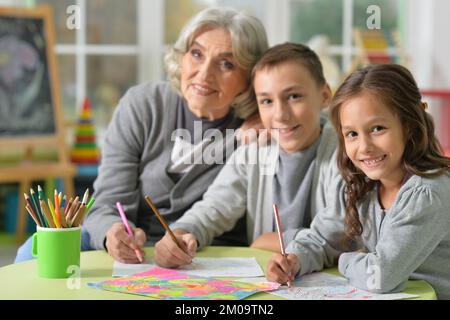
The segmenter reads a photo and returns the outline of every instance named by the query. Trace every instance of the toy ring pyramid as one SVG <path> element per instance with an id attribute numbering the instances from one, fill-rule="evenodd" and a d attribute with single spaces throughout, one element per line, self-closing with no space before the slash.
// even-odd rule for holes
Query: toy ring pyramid
<path id="1" fill-rule="evenodd" d="M 98 164 L 100 156 L 100 152 L 96 142 L 96 134 L 95 127 L 93 123 L 90 101 L 86 98 L 85 98 L 81 112 L 77 121 L 75 132 L 75 141 L 71 153 L 71 159 L 73 163 L 80 165 L 94 165 Z"/>

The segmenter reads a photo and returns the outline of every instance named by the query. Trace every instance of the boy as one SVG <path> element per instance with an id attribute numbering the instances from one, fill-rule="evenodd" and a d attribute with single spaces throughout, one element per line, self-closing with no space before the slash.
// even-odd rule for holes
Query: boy
<path id="1" fill-rule="evenodd" d="M 336 148 L 336 137 L 332 127 L 320 113 L 331 100 L 331 91 L 323 76 L 322 66 L 316 54 L 307 47 L 299 44 L 285 43 L 269 49 L 260 59 L 253 69 L 252 78 L 260 115 L 263 124 L 273 137 L 270 145 L 260 146 L 256 141 L 237 149 L 199 202 L 195 203 L 185 215 L 170 226 L 177 236 L 182 248 L 178 247 L 167 234 L 155 246 L 155 262 L 164 267 L 176 267 L 191 263 L 197 249 L 211 243 L 213 238 L 231 229 L 239 219 L 245 216 L 247 227 L 247 238 L 252 247 L 275 251 L 280 251 L 273 217 L 272 204 L 276 203 L 279 209 L 285 244 L 289 243 L 301 229 L 308 228 L 317 211 L 327 206 L 329 192 L 334 192 L 342 183 L 336 164 L 334 152 Z M 250 161 L 257 156 L 257 164 Z"/>

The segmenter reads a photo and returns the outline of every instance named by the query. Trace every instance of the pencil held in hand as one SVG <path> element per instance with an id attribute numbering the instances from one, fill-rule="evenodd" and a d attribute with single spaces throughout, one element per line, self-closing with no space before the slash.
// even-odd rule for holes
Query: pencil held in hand
<path id="1" fill-rule="evenodd" d="M 151 201 L 149 197 L 147 196 L 145 196 L 145 197 L 147 203 L 150 207 L 157 218 L 163 226 L 164 228 L 169 234 L 172 239 L 181 250 L 185 251 L 178 241 L 176 237 L 173 233 L 172 231 L 165 220 Z"/>
<path id="2" fill-rule="evenodd" d="M 134 234 L 129 224 L 124 211 L 119 201 L 118 203 L 117 201 L 116 206 L 117 208 L 121 217 L 123 224 L 124 224 L 128 234 L 132 237 L 134 238 Z M 135 248 L 135 252 L 137 257 L 141 263 L 143 262 L 143 258 L 139 250 Z"/>
<path id="3" fill-rule="evenodd" d="M 273 204 L 273 209 L 276 223 L 278 236 L 280 244 L 281 253 L 285 258 L 287 262 L 287 255 L 285 251 L 284 243 L 282 235 L 282 232 L 280 219 L 278 211 L 276 204 Z M 290 281 L 288 281 L 287 284 L 289 288 L 292 286 Z"/>

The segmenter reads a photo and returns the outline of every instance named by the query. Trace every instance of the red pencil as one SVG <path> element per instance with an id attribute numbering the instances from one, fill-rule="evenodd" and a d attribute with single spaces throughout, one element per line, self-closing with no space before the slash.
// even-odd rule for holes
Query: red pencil
<path id="1" fill-rule="evenodd" d="M 287 255 L 285 252 L 284 241 L 283 241 L 281 224 L 280 219 L 278 212 L 278 210 L 276 204 L 273 204 L 273 207 L 277 230 L 278 235 L 280 244 L 281 253 L 287 260 Z M 291 282 L 289 281 L 288 280 L 287 284 L 290 289 L 291 286 Z"/>

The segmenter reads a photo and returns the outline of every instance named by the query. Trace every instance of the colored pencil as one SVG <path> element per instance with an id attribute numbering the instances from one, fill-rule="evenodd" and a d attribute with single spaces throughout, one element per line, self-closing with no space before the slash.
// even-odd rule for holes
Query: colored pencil
<path id="1" fill-rule="evenodd" d="M 66 203 L 64 211 L 67 218 L 67 215 L 71 205 L 72 205 L 73 200 L 72 196 L 67 203 L 66 201 Z"/>
<path id="2" fill-rule="evenodd" d="M 43 227 L 42 226 L 38 220 L 38 219 L 30 205 L 27 204 L 26 207 L 26 209 L 32 218 L 39 227 Z"/>
<path id="3" fill-rule="evenodd" d="M 281 253 L 287 260 L 287 255 L 285 251 L 284 241 L 283 241 L 281 224 L 280 219 L 278 212 L 278 210 L 276 204 L 273 204 L 273 208 L 277 230 L 279 240 L 280 244 Z M 287 284 L 290 289 L 291 286 L 291 282 L 289 281 L 288 280 Z"/>
<path id="4" fill-rule="evenodd" d="M 69 221 L 70 225 L 68 226 L 71 227 L 71 222 L 73 218 L 73 216 L 76 212 L 78 209 L 79 197 L 77 196 L 72 203 L 67 214 L 66 215 L 66 220 Z"/>
<path id="5" fill-rule="evenodd" d="M 134 234 L 133 231 L 129 225 L 129 224 L 124 211 L 120 203 L 121 202 L 116 202 L 116 206 L 118 210 L 122 220 L 129 235 L 134 238 Z M 139 250 L 137 249 L 135 249 L 135 251 L 136 255 L 140 262 L 143 262 L 143 258 Z"/>
<path id="6" fill-rule="evenodd" d="M 79 227 L 83 219 L 84 214 L 86 210 L 86 205 L 83 203 L 82 203 L 79 208 L 78 210 L 73 217 L 71 224 L 72 227 Z"/>
<path id="7" fill-rule="evenodd" d="M 40 199 L 40 205 L 46 219 L 47 225 L 51 228 L 56 228 L 53 217 L 46 204 L 44 200 Z"/>
<path id="8" fill-rule="evenodd" d="M 56 217 L 55 210 L 50 198 L 47 199 L 49 209 L 51 214 L 53 218 L 54 223 L 56 226 L 56 228 L 60 228 L 61 227 L 59 223 L 57 218 Z"/>
<path id="9" fill-rule="evenodd" d="M 38 191 L 39 199 L 45 200 L 44 192 L 43 191 L 40 185 L 38 185 Z"/>
<path id="10" fill-rule="evenodd" d="M 61 208 L 62 209 L 64 210 L 65 206 L 66 208 L 67 198 L 65 194 L 62 199 L 62 200 L 61 204 L 60 202 Z"/>
<path id="11" fill-rule="evenodd" d="M 45 219 L 43 213 L 42 213 L 39 205 L 37 204 L 39 203 L 38 196 L 31 187 L 30 189 L 30 197 L 34 206 L 34 209 L 36 213 L 37 213 L 39 217 L 43 227 L 46 227 Z"/>
<path id="12" fill-rule="evenodd" d="M 68 227 L 68 223 L 67 222 L 65 213 L 64 208 L 60 208 L 60 219 L 61 225 L 63 228 L 67 228 Z"/>
<path id="13" fill-rule="evenodd" d="M 59 196 L 56 190 L 54 191 L 55 211 L 55 216 L 57 220 L 59 227 L 61 227 L 60 207 Z"/>
<path id="14" fill-rule="evenodd" d="M 145 196 L 146 201 L 159 221 L 163 226 L 164 228 L 169 234 L 172 239 L 177 245 L 180 249 L 184 251 L 181 246 L 177 239 L 170 228 L 165 220 L 154 205 L 148 196 Z"/>
<path id="15" fill-rule="evenodd" d="M 91 198 L 88 203 L 87 206 L 87 210 L 89 210 L 91 208 L 95 201 L 94 197 L 91 197 Z"/>
<path id="16" fill-rule="evenodd" d="M 29 206 L 32 211 L 39 222 L 39 226 L 45 226 L 42 221 L 39 215 L 33 207 L 32 203 L 29 196 L 25 193 L 24 192 L 24 196 L 26 201 L 26 206 Z"/>
<path id="17" fill-rule="evenodd" d="M 82 199 L 82 203 L 87 204 L 89 193 L 89 189 L 86 189 L 86 190 Z"/>

